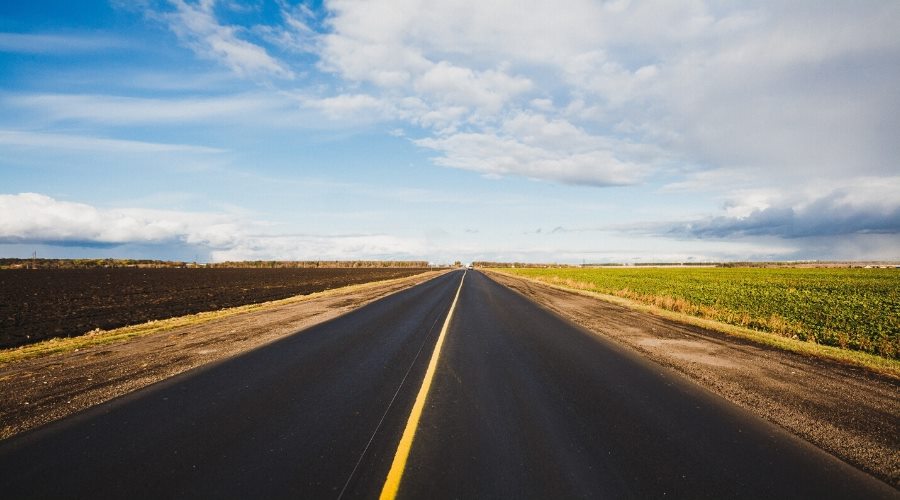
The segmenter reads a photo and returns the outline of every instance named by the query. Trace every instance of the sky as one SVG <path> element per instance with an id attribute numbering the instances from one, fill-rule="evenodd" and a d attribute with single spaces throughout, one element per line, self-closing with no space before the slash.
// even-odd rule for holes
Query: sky
<path id="1" fill-rule="evenodd" d="M 271 259 L 424 259 L 435 263 L 478 260 L 583 263 L 766 260 L 900 260 L 900 1 L 716 1 L 346 0 L 299 2 L 289 0 L 57 1 L 0 2 L 0 256 L 64 258 L 112 257 L 207 261 Z"/>

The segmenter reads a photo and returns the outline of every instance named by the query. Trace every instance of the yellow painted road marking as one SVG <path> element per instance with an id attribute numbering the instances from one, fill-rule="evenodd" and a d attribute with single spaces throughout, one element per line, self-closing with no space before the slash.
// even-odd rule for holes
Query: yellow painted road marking
<path id="1" fill-rule="evenodd" d="M 466 272 L 465 271 L 442 328 L 431 358 L 421 387 L 416 399 L 393 460 L 392 465 L 380 495 L 380 500 L 392 500 L 396 498 L 415 434 L 434 375 L 445 337 L 458 300 Z"/>

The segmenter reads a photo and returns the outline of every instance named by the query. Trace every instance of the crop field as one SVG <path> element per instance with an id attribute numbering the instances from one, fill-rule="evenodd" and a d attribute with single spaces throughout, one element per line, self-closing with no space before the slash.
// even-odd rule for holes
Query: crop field
<path id="1" fill-rule="evenodd" d="M 678 312 L 813 342 L 876 354 L 895 359 L 900 358 L 900 269 L 705 268 L 563 269 L 506 269 L 502 271 L 551 283 L 623 297 Z"/>
<path id="2" fill-rule="evenodd" d="M 49 338 L 81 335 L 96 328 L 108 329 L 155 320 L 290 297 L 348 285 L 409 276 L 426 271 L 420 268 L 235 269 L 175 269 L 96 268 L 92 269 L 66 269 L 0 270 L 0 347 L 10 347 L 32 343 Z"/>

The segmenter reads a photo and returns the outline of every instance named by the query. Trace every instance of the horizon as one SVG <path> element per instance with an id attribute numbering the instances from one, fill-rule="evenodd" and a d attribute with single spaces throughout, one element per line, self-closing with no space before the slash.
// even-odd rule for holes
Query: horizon
<path id="1" fill-rule="evenodd" d="M 174 265 L 226 267 L 230 264 L 263 264 L 300 265 L 295 267 L 305 267 L 309 264 L 325 264 L 320 267 L 344 267 L 339 264 L 373 263 L 386 264 L 411 264 L 421 263 L 428 267 L 469 267 L 477 265 L 481 267 L 515 267 L 519 265 L 529 267 L 579 267 L 583 268 L 612 267 L 741 267 L 775 266 L 779 267 L 804 266 L 848 267 L 863 266 L 900 266 L 900 260 L 793 260 L 771 261 L 693 261 L 685 262 L 641 261 L 619 262 L 587 262 L 577 263 L 525 261 L 473 261 L 467 262 L 458 260 L 441 262 L 418 260 L 267 260 L 207 261 L 190 261 L 107 257 L 97 258 L 50 258 L 40 257 L 35 254 L 30 257 L 0 257 L 0 269 L 16 267 L 23 264 L 28 269 L 28 263 L 67 262 L 78 264 L 107 262 L 113 267 L 123 267 L 123 264 L 134 265 Z M 380 265 L 375 267 L 392 267 L 388 265 Z M 401 265 L 396 267 L 410 267 L 407 265 Z"/>
<path id="2" fill-rule="evenodd" d="M 900 2 L 763 2 L 746 7 L 700 1 L 677 5 L 665 2 L 575 1 L 560 10 L 553 1 L 517 2 L 266 1 L 7 2 L 0 9 L 0 257 L 149 259 L 181 262 L 373 260 L 622 264 L 653 262 L 900 262 L 900 65 Z"/>

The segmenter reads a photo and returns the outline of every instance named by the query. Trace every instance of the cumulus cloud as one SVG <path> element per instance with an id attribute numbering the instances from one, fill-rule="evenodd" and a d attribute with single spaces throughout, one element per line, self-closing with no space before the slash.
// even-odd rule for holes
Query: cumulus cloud
<path id="1" fill-rule="evenodd" d="M 502 71 L 492 70 L 476 72 L 469 68 L 456 66 L 445 61 L 441 61 L 431 67 L 415 80 L 413 87 L 416 92 L 430 99 L 449 105 L 462 105 L 493 113 L 500 111 L 507 101 L 533 87 L 531 81 L 524 77 L 509 75 Z"/>
<path id="2" fill-rule="evenodd" d="M 341 1 L 328 4 L 333 14 L 327 21 L 330 31 L 321 37 L 320 67 L 349 81 L 373 85 L 366 107 L 358 106 L 359 112 L 373 111 L 391 119 L 402 119 L 431 131 L 431 136 L 417 139 L 416 144 L 442 153 L 434 160 L 438 165 L 471 170 L 492 176 L 516 175 L 575 184 L 606 185 L 629 184 L 640 178 L 647 170 L 611 150 L 602 138 L 592 137 L 561 117 L 541 117 L 543 130 L 537 135 L 523 128 L 522 112 L 533 107 L 544 112 L 553 112 L 551 100 L 534 94 L 539 84 L 515 63 L 546 64 L 566 52 L 551 51 L 553 40 L 562 37 L 567 48 L 588 48 L 597 38 L 590 34 L 586 41 L 581 34 L 595 31 L 571 29 L 575 26 L 587 27 L 578 9 L 596 10 L 586 2 L 561 10 L 548 3 L 537 3 L 525 9 L 513 2 L 465 2 L 458 4 L 411 2 L 399 9 L 389 2 L 363 2 Z M 336 104 L 365 104 L 359 96 L 336 102 L 328 95 L 310 105 L 333 110 Z M 560 19 L 574 24 L 566 27 L 558 25 Z"/>
<path id="3" fill-rule="evenodd" d="M 900 79 L 900 39 L 895 33 L 900 17 L 900 3 L 831 2 L 826 10 L 813 0 L 735 5 L 696 0 L 676 4 L 662 0 L 636 2 L 575 0 L 563 6 L 548 0 L 518 1 L 334 0 L 324 4 L 322 13 L 280 2 L 278 24 L 245 26 L 224 24 L 220 14 L 230 6 L 214 0 L 172 0 L 168 11 L 155 13 L 200 56 L 218 60 L 239 75 L 292 78 L 290 55 L 315 56 L 317 69 L 335 78 L 333 84 L 299 89 L 290 81 L 275 82 L 307 108 L 331 120 L 363 123 L 403 121 L 419 130 L 404 135 L 437 152 L 436 164 L 496 175 L 519 175 L 537 179 L 602 186 L 640 182 L 658 174 L 672 175 L 672 165 L 709 181 L 722 169 L 744 177 L 792 182 L 812 175 L 834 179 L 893 174 L 900 151 L 900 114 L 884 111 L 900 108 L 900 95 L 895 90 Z M 550 126 L 571 128 L 592 139 L 572 144 L 575 132 L 536 144 L 521 122 L 528 112 L 538 112 Z M 537 159 L 524 162 L 517 154 L 462 154 L 452 145 L 477 138 L 482 144 L 491 139 L 506 150 L 539 148 Z M 691 178 L 674 179 L 669 184 L 691 190 Z"/>
<path id="4" fill-rule="evenodd" d="M 320 66 L 350 82 L 374 84 L 379 98 L 416 97 L 430 113 L 441 115 L 432 135 L 419 144 L 445 145 L 458 140 L 445 134 L 460 132 L 484 138 L 505 127 L 510 143 L 527 143 L 507 122 L 525 109 L 536 109 L 618 142 L 617 146 L 586 153 L 559 142 L 550 153 L 560 162 L 529 162 L 492 169 L 496 173 L 599 185 L 610 160 L 596 161 L 597 157 L 623 158 L 625 144 L 644 144 L 691 168 L 729 168 L 756 177 L 824 175 L 843 178 L 891 173 L 900 144 L 891 132 L 900 128 L 899 115 L 884 110 L 900 108 L 900 96 L 893 90 L 900 79 L 900 68 L 891 62 L 900 58 L 900 39 L 894 34 L 900 11 L 895 3 L 858 4 L 837 2 L 824 9 L 815 2 L 764 2 L 746 6 L 728 6 L 696 1 L 676 5 L 669 2 L 568 2 L 563 9 L 555 2 L 431 2 L 410 0 L 405 2 L 341 0 L 329 3 L 328 32 L 321 36 Z M 497 158 L 448 154 L 435 160 L 440 164 L 484 172 Z M 593 159 L 599 174 L 571 176 L 563 171 L 584 164 L 584 154 Z M 426 119 L 411 122 L 428 127 Z M 641 161 L 651 171 L 656 165 Z"/>
<path id="5" fill-rule="evenodd" d="M 36 193 L 23 193 L 16 195 L 0 195 L 0 241 L 7 243 L 69 244 L 81 242 L 102 244 L 149 243 L 165 244 L 177 241 L 216 248 L 233 246 L 242 232 L 241 228 L 229 217 L 222 214 L 190 213 L 136 209 L 114 209 L 104 210 L 82 203 L 62 201 Z"/>
<path id="6" fill-rule="evenodd" d="M 132 245 L 186 245 L 207 253 L 213 261 L 267 259 L 395 259 L 423 255 L 424 247 L 418 240 L 378 234 L 331 235 L 265 234 L 267 224 L 228 213 L 190 212 L 128 208 L 102 209 L 83 203 L 63 201 L 38 193 L 23 193 L 15 195 L 0 195 L 0 244 L 38 244 L 52 246 L 77 246 L 86 247 Z"/>
<path id="7" fill-rule="evenodd" d="M 589 134 L 567 120 L 558 118 L 552 119 L 534 112 L 521 112 L 508 117 L 498 131 L 445 133 L 438 136 L 415 140 L 416 144 L 443 153 L 433 161 L 440 165 L 476 171 L 491 176 L 518 175 L 536 179 L 547 179 L 563 183 L 599 186 L 628 185 L 638 182 L 649 172 L 648 165 L 658 160 L 642 160 L 641 156 L 648 151 L 640 145 L 627 144 L 623 141 Z"/>
<path id="8" fill-rule="evenodd" d="M 389 120 L 397 117 L 399 112 L 395 105 L 389 101 L 366 94 L 342 94 L 331 97 L 317 99 L 301 98 L 301 102 L 306 106 L 320 111 L 326 116 L 334 119 L 363 121 L 372 121 Z"/>
<path id="9" fill-rule="evenodd" d="M 591 150 L 583 152 L 565 153 L 520 141 L 512 137 L 501 137 L 493 134 L 479 133 L 459 133 L 440 138 L 429 138 L 417 140 L 415 144 L 444 153 L 433 160 L 440 165 L 471 170 L 490 176 L 499 176 L 514 174 L 537 179 L 550 179 L 564 183 L 603 186 L 631 184 L 639 178 L 643 170 L 640 166 L 620 161 L 609 151 Z"/>

